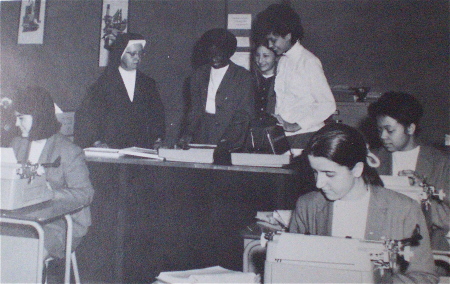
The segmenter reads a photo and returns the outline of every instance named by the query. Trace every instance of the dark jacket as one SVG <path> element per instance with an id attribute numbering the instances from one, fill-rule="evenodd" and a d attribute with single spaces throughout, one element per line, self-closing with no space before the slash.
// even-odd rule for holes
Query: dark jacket
<path id="1" fill-rule="evenodd" d="M 231 62 L 217 91 L 216 98 L 216 113 L 214 116 L 214 121 L 206 121 L 212 117 L 207 115 L 205 111 L 210 74 L 211 67 L 208 65 L 204 65 L 198 68 L 193 75 L 191 81 L 191 106 L 187 116 L 187 134 L 193 136 L 193 143 L 217 144 L 225 136 L 242 144 L 244 143 L 248 130 L 249 121 L 253 118 L 254 114 L 253 85 L 252 77 L 249 71 Z M 203 138 L 208 136 L 208 139 Z M 208 131 L 208 133 L 203 132 Z"/>

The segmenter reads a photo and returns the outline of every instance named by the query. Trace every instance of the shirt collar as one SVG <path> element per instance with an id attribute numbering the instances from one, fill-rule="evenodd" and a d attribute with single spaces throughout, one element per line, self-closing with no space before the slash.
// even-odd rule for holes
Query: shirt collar
<path id="1" fill-rule="evenodd" d="M 283 52 L 283 56 L 285 56 L 291 58 L 299 57 L 302 52 L 304 49 L 304 47 L 297 41 L 289 50 L 284 53 Z"/>

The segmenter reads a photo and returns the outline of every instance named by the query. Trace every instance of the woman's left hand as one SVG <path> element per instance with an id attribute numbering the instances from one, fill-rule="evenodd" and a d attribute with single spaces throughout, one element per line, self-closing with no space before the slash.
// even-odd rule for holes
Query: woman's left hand
<path id="1" fill-rule="evenodd" d="M 277 114 L 273 116 L 278 120 L 279 125 L 283 127 L 283 129 L 287 132 L 295 132 L 301 129 L 301 127 L 296 123 L 290 123 L 284 120 L 280 115 Z"/>
<path id="2" fill-rule="evenodd" d="M 406 176 L 409 178 L 410 184 L 410 185 L 415 186 L 421 186 L 424 182 L 424 177 L 416 172 L 412 170 L 403 170 L 398 173 L 399 176 Z"/>

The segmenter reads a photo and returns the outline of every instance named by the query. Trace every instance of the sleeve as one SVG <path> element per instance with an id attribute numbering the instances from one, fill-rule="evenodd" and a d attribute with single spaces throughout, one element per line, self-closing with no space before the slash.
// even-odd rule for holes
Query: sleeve
<path id="1" fill-rule="evenodd" d="M 72 147 L 68 147 L 61 153 L 62 157 L 61 162 L 63 178 L 63 186 L 59 188 L 55 188 L 55 200 L 59 200 L 63 199 L 67 200 L 71 200 L 85 204 L 90 204 L 93 198 L 94 190 L 89 178 L 89 172 L 84 157 L 83 150 L 71 144 Z"/>
<path id="2" fill-rule="evenodd" d="M 306 207 L 302 205 L 300 198 L 297 202 L 295 209 L 293 212 L 290 222 L 289 227 L 289 232 L 292 233 L 306 234 L 307 230 L 306 224 L 304 216 L 302 216 L 303 211 L 306 210 Z"/>
<path id="3" fill-rule="evenodd" d="M 104 119 L 106 110 L 106 104 L 103 95 L 101 84 L 97 82 L 88 89 L 87 93 L 80 106 L 75 112 L 74 135 L 74 143 L 82 148 L 91 147 L 95 141 L 102 141 L 101 126 L 101 121 Z"/>
<path id="4" fill-rule="evenodd" d="M 393 283 L 418 283 L 422 284 L 427 283 L 438 283 L 439 277 L 436 275 L 434 261 L 431 250 L 429 235 L 423 214 L 420 207 L 416 204 L 412 204 L 409 211 L 403 221 L 403 232 L 404 236 L 409 237 L 418 223 L 420 227 L 422 238 L 419 243 L 419 245 L 411 248 L 413 254 L 405 273 L 397 273 L 392 277 Z"/>
<path id="5" fill-rule="evenodd" d="M 201 86 L 198 73 L 194 73 L 191 79 L 190 88 L 190 97 L 189 108 L 187 112 L 186 119 L 186 132 L 182 134 L 193 136 L 199 127 L 200 121 L 201 116 L 204 111 L 201 106 L 203 106 L 201 92 Z"/>
<path id="6" fill-rule="evenodd" d="M 302 129 L 308 129 L 322 123 L 331 115 L 335 112 L 336 108 L 335 100 L 327 81 L 319 59 L 313 57 L 304 59 L 300 61 L 290 72 L 293 72 L 286 78 L 289 89 L 286 90 L 289 99 L 283 98 L 281 114 L 283 119 L 290 123 L 296 123 L 300 125 Z M 277 94 L 277 99 L 280 97 Z"/>
<path id="7" fill-rule="evenodd" d="M 161 139 L 165 138 L 166 131 L 165 124 L 165 109 L 156 83 L 152 78 L 152 88 L 151 86 L 152 91 L 151 91 L 153 98 L 153 105 L 149 107 L 154 110 L 152 114 L 154 116 L 154 120 L 151 121 L 155 124 L 152 126 L 156 130 L 156 134 L 157 138 L 161 138 Z"/>
<path id="8" fill-rule="evenodd" d="M 235 109 L 232 118 L 219 141 L 227 141 L 227 147 L 232 148 L 239 148 L 244 146 L 249 130 L 250 121 L 254 119 L 254 88 L 253 80 L 249 72 L 245 70 L 242 70 L 238 77 L 239 79 L 235 88 L 239 90 L 238 92 L 242 99 L 238 103 L 238 109 Z"/>
<path id="9" fill-rule="evenodd" d="M 308 115 L 300 116 L 299 115 L 297 123 L 300 125 L 302 129 L 307 129 L 315 125 L 317 125 L 323 122 L 336 111 L 336 104 L 332 93 L 319 60 L 312 60 L 308 62 L 307 71 L 309 84 L 310 86 L 309 90 L 312 97 L 313 101 L 307 108 Z"/>

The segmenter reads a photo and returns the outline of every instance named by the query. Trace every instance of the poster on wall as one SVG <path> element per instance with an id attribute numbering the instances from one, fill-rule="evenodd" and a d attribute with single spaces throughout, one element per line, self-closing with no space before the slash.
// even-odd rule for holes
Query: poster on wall
<path id="1" fill-rule="evenodd" d="M 108 46 L 112 44 L 118 34 L 127 32 L 128 22 L 128 0 L 103 0 L 102 21 L 101 28 L 100 43 L 99 66 L 102 67 L 107 66 L 108 62 Z"/>
<path id="2" fill-rule="evenodd" d="M 18 44 L 43 44 L 44 27 L 45 17 L 45 8 L 46 0 L 22 0 L 21 7 L 19 26 L 18 39 Z"/>

